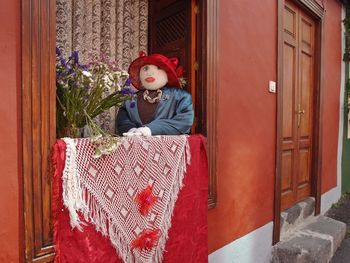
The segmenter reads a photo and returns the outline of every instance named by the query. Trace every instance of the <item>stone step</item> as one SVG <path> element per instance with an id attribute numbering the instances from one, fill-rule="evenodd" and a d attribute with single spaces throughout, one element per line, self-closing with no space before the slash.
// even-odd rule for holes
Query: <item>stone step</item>
<path id="1" fill-rule="evenodd" d="M 283 240 L 287 237 L 292 233 L 308 224 L 310 221 L 314 219 L 315 204 L 315 200 L 313 197 L 309 197 L 304 200 L 299 202 L 292 207 L 282 212 L 281 213 L 281 240 Z"/>
<path id="2" fill-rule="evenodd" d="M 324 216 L 316 216 L 308 224 L 291 234 L 288 239 L 281 241 L 274 246 L 272 252 L 272 258 L 271 262 L 276 263 L 327 263 L 329 262 L 345 236 L 346 230 L 346 224 Z"/>

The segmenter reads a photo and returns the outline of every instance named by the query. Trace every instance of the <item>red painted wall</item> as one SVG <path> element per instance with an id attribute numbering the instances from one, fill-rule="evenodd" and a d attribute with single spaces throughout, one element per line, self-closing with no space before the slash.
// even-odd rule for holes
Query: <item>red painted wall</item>
<path id="1" fill-rule="evenodd" d="M 219 36 L 219 59 L 220 73 L 218 117 L 218 153 L 217 157 L 218 195 L 217 207 L 208 212 L 209 249 L 210 253 L 258 228 L 273 220 L 274 181 L 275 175 L 276 95 L 268 92 L 268 80 L 276 80 L 277 62 L 277 1 L 273 0 L 257 1 L 227 1 L 220 1 Z M 340 68 L 341 60 L 340 36 L 341 6 L 337 0 L 326 1 L 325 38 L 324 88 L 323 127 L 322 191 L 324 192 L 336 186 L 336 170 L 339 110 Z"/>
<path id="2" fill-rule="evenodd" d="M 322 193 L 324 193 L 332 188 L 336 186 L 337 158 L 339 120 L 340 94 L 340 84 L 341 80 L 340 76 L 341 68 L 341 25 L 341 6 L 340 1 L 334 0 L 330 1 L 325 1 L 326 16 L 325 17 L 325 39 L 324 84 L 324 106 L 323 113 L 324 117 L 323 126 L 323 139 L 322 152 L 323 156 L 322 169 Z"/>
<path id="3" fill-rule="evenodd" d="M 218 153 L 217 158 L 218 192 L 217 207 L 208 212 L 209 230 L 209 248 L 211 252 L 261 226 L 272 220 L 275 170 L 275 137 L 276 95 L 268 92 L 268 80 L 276 80 L 277 32 L 277 21 L 276 17 L 277 7 L 277 1 L 273 0 L 264 1 L 220 1 L 219 32 L 219 58 L 220 74 L 218 114 Z"/>
<path id="4" fill-rule="evenodd" d="M 20 239 L 19 234 L 19 218 L 20 214 L 19 199 L 19 160 L 18 156 L 19 152 L 18 127 L 18 103 L 17 99 L 20 87 L 20 1 L 10 1 L 0 0 L 0 40 L 0 81 L 1 85 L 0 92 L 1 103 L 0 104 L 0 129 L 1 133 L 0 140 L 1 153 L 0 158 L 0 206 L 1 210 L 0 217 L 0 262 L 19 262 Z"/>

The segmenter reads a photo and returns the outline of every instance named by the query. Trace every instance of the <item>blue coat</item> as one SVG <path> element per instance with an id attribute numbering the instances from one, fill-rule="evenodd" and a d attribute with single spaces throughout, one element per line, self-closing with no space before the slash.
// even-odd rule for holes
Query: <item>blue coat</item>
<path id="1" fill-rule="evenodd" d="M 132 128 L 136 128 L 146 126 L 151 129 L 152 135 L 176 135 L 185 134 L 189 132 L 193 123 L 194 115 L 191 95 L 187 92 L 178 88 L 173 88 L 165 87 L 162 88 L 163 94 L 157 107 L 152 121 L 148 124 L 144 124 L 141 122 L 136 101 L 134 107 L 130 107 L 131 101 L 126 101 L 124 105 L 119 109 L 116 122 L 118 131 L 120 135 L 125 132 L 126 132 Z"/>

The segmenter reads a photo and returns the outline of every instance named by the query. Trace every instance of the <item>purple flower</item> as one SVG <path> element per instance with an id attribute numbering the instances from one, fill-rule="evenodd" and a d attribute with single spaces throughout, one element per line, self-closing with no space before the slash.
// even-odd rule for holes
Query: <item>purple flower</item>
<path id="1" fill-rule="evenodd" d="M 59 48 L 57 46 L 56 48 L 56 55 L 60 57 L 61 59 L 62 55 L 62 54 Z"/>
<path id="2" fill-rule="evenodd" d="M 134 95 L 135 92 L 130 88 L 124 88 L 120 90 L 120 94 L 125 95 Z"/>
<path id="3" fill-rule="evenodd" d="M 74 64 L 77 65 L 79 64 L 79 59 L 78 52 L 77 51 L 73 51 L 71 57 L 70 56 L 69 60 L 73 59 L 74 60 Z"/>
<path id="4" fill-rule="evenodd" d="M 125 83 L 125 86 L 130 86 L 131 84 L 131 80 L 132 79 L 128 78 Z"/>
<path id="5" fill-rule="evenodd" d="M 67 61 L 63 58 L 61 58 L 60 60 L 62 67 L 63 65 L 66 69 L 68 66 L 67 65 Z"/>
<path id="6" fill-rule="evenodd" d="M 87 65 L 79 65 L 80 68 L 85 71 L 88 71 L 89 66 Z"/>
<path id="7" fill-rule="evenodd" d="M 68 75 L 73 74 L 74 73 L 74 69 L 73 68 L 69 68 L 68 71 Z"/>

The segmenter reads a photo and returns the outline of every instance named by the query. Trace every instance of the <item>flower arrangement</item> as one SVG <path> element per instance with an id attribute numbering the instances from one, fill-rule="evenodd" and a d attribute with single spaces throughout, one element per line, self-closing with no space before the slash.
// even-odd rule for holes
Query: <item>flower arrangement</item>
<path id="1" fill-rule="evenodd" d="M 93 120 L 97 116 L 115 106 L 119 107 L 127 100 L 134 99 L 134 92 L 130 87 L 130 80 L 127 72 L 117 69 L 116 64 L 103 55 L 98 58 L 93 58 L 89 64 L 85 65 L 79 63 L 78 51 L 73 51 L 68 60 L 64 58 L 59 48 L 56 48 L 56 90 L 57 112 L 57 133 L 59 137 L 67 136 L 70 137 L 80 137 L 80 129 L 87 125 L 89 128 L 89 133 L 93 138 L 93 142 L 97 145 L 96 152 L 97 157 L 105 153 L 109 153 L 115 148 L 116 140 L 110 135 L 102 130 Z"/>

